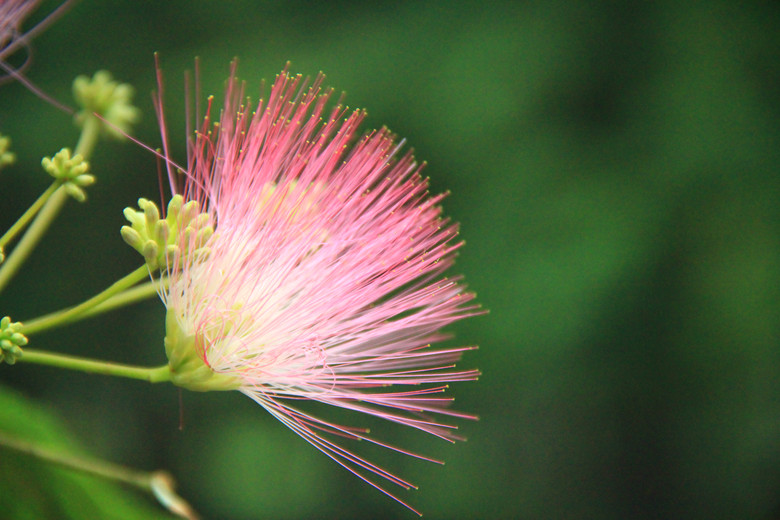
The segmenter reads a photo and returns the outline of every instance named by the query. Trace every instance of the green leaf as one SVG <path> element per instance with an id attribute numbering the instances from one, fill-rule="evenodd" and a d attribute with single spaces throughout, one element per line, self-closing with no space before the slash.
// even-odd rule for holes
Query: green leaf
<path id="1" fill-rule="evenodd" d="M 50 518 L 67 519 L 99 518 L 104 519 L 168 519 L 173 518 L 155 504 L 152 498 L 144 498 L 141 494 L 104 479 L 62 468 L 16 451 L 0 446 L 0 510 L 4 519 L 11 520 Z M 60 449 L 66 452 L 86 454 L 53 413 L 11 389 L 0 385 L 0 431 L 10 436 L 37 443 L 50 449 Z"/>

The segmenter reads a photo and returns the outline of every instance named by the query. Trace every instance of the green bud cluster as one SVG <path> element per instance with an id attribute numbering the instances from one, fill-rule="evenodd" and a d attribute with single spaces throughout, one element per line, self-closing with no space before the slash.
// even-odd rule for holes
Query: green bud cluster
<path id="1" fill-rule="evenodd" d="M 9 150 L 11 142 L 10 138 L 6 136 L 0 135 L 0 168 L 7 166 L 14 163 L 16 159 L 16 155 Z"/>
<path id="2" fill-rule="evenodd" d="M 86 201 L 86 193 L 82 188 L 92 185 L 96 180 L 94 176 L 87 173 L 89 168 L 89 164 L 79 153 L 72 157 L 69 148 L 64 148 L 52 158 L 48 157 L 44 157 L 41 163 L 44 169 L 53 177 L 62 182 L 67 193 L 80 202 Z"/>
<path id="3" fill-rule="evenodd" d="M 208 252 L 206 244 L 214 232 L 209 214 L 200 212 L 200 204 L 196 201 L 190 201 L 185 204 L 181 195 L 175 195 L 168 204 L 166 217 L 161 220 L 159 210 L 154 203 L 144 198 L 137 200 L 140 211 L 129 207 L 124 210 L 124 215 L 131 225 L 121 227 L 121 234 L 125 242 L 142 254 L 149 268 L 153 270 L 169 265 L 183 252 L 186 254 L 191 252 L 195 257 L 205 256 Z"/>
<path id="4" fill-rule="evenodd" d="M 19 322 L 11 322 L 10 317 L 6 316 L 0 320 L 0 363 L 5 362 L 12 366 L 23 353 L 21 347 L 28 343 L 28 339 L 20 331 L 22 324 Z"/>
<path id="5" fill-rule="evenodd" d="M 114 126 L 106 125 L 101 125 L 103 132 L 116 138 L 123 138 L 125 133 L 129 132 L 130 126 L 140 118 L 140 110 L 131 104 L 135 89 L 129 84 L 121 84 L 113 80 L 112 75 L 106 71 L 97 71 L 92 78 L 83 75 L 76 78 L 73 84 L 73 91 L 75 99 L 84 108 L 74 116 L 78 125 L 82 126 L 86 119 L 96 113 Z"/>

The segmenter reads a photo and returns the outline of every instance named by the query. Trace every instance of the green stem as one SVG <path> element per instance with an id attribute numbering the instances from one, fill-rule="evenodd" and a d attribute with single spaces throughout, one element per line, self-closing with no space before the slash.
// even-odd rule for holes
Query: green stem
<path id="1" fill-rule="evenodd" d="M 79 140 L 74 151 L 74 155 L 81 154 L 84 159 L 88 159 L 93 152 L 99 138 L 100 128 L 101 121 L 93 115 L 90 115 L 85 118 Z"/>
<path id="2" fill-rule="evenodd" d="M 71 322 L 79 321 L 83 319 L 90 318 L 109 311 L 144 300 L 157 295 L 161 285 L 166 288 L 168 279 L 166 278 L 160 281 L 155 281 L 140 285 L 124 291 L 116 295 L 73 318 Z"/>
<path id="3" fill-rule="evenodd" d="M 20 362 L 26 362 L 51 366 L 59 368 L 103 375 L 128 378 L 146 381 L 152 383 L 166 382 L 171 380 L 171 373 L 168 364 L 157 367 L 142 367 L 115 363 L 31 349 L 24 349 L 23 354 L 16 360 Z"/>
<path id="4" fill-rule="evenodd" d="M 66 201 L 68 196 L 63 187 L 58 187 L 45 203 L 36 217 L 20 241 L 6 260 L 0 267 L 0 292 L 3 289 L 18 270 L 37 244 Z"/>
<path id="5" fill-rule="evenodd" d="M 165 471 L 146 472 L 130 468 L 95 458 L 64 453 L 29 441 L 13 437 L 0 432 L 0 446 L 10 449 L 65 468 L 105 478 L 111 480 L 131 485 L 154 495 L 166 508 L 182 517 L 193 519 L 196 515 L 190 506 L 179 496 L 173 491 L 174 483 L 172 477 Z"/>
<path id="6" fill-rule="evenodd" d="M 68 197 L 63 187 L 59 186 L 45 202 L 29 228 L 13 251 L 0 268 L 0 292 L 16 273 L 38 243 L 63 206 Z M 89 116 L 85 121 L 74 154 L 80 154 L 86 159 L 90 156 L 99 138 L 100 122 L 95 116 Z"/>
<path id="7" fill-rule="evenodd" d="M 50 448 L 46 448 L 26 440 L 15 438 L 0 432 L 0 445 L 54 464 L 68 468 L 77 470 L 133 485 L 151 492 L 150 479 L 150 474 L 121 466 L 101 460 L 62 453 Z"/>
<path id="8" fill-rule="evenodd" d="M 95 311 L 96 307 L 101 304 L 108 305 L 107 301 L 113 296 L 118 295 L 149 276 L 149 270 L 147 266 L 143 265 L 113 284 L 105 290 L 80 304 L 73 307 L 32 320 L 26 321 L 19 331 L 28 336 L 37 332 L 66 324 L 82 318 L 89 311 L 93 313 L 103 311 Z M 121 305 L 118 303 L 108 306 L 107 310 Z"/>
<path id="9" fill-rule="evenodd" d="M 0 250 L 6 246 L 29 222 L 37 213 L 43 205 L 60 185 L 60 181 L 55 181 L 47 189 L 25 212 L 1 238 L 0 236 Z"/>

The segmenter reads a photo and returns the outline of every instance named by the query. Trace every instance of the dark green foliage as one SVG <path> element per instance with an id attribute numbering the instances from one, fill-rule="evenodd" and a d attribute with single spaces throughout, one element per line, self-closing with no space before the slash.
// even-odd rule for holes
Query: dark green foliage
<path id="1" fill-rule="evenodd" d="M 124 520 L 135 519 L 170 519 L 151 497 L 147 497 L 99 478 L 88 476 L 41 461 L 31 456 L 0 446 L 0 509 L 3 519 L 10 520 L 35 519 L 83 519 L 87 518 Z M 51 411 L 30 401 L 19 393 L 5 386 L 0 386 L 0 430 L 4 435 L 22 439 L 46 448 L 69 454 L 90 455 L 74 441 L 61 421 L 57 420 Z"/>

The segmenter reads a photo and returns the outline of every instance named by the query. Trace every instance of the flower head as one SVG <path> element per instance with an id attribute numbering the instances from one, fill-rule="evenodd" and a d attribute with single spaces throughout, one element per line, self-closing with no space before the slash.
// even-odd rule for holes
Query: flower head
<path id="1" fill-rule="evenodd" d="M 439 396 L 449 382 L 477 379 L 477 370 L 454 370 L 454 364 L 469 347 L 436 349 L 432 344 L 446 337 L 439 329 L 479 311 L 458 279 L 443 277 L 459 246 L 456 226 L 441 216 L 441 195 L 431 196 L 411 153 L 399 154 L 400 145 L 386 128 L 355 139 L 364 113 L 339 106 L 325 113 L 330 91 L 321 89 L 322 76 L 312 83 L 284 71 L 277 77 L 268 100 L 251 107 L 232 74 L 219 121 L 211 122 L 212 99 L 204 122 L 190 148 L 184 186 L 178 191 L 175 171 L 168 171 L 173 188 L 208 212 L 216 228 L 206 245 L 208 255 L 182 254 L 168 263 L 169 286 L 163 297 L 168 310 L 166 346 L 175 383 L 195 390 L 238 389 L 328 456 L 374 486 L 371 473 L 408 489 L 411 485 L 337 444 L 335 440 L 362 439 L 395 449 L 369 437 L 367 430 L 340 425 L 297 409 L 289 401 L 310 400 L 375 416 L 455 441 L 454 426 L 436 420 L 435 416 L 472 417 L 448 409 L 451 399 Z"/>
<path id="2" fill-rule="evenodd" d="M 137 122 L 140 116 L 140 110 L 131 104 L 135 91 L 131 85 L 115 81 L 109 71 L 101 70 L 94 74 L 92 78 L 82 75 L 77 77 L 73 83 L 73 89 L 74 97 L 82 110 L 76 113 L 74 119 L 77 125 L 82 127 L 96 114 L 108 124 L 101 124 L 100 129 L 102 133 L 117 139 L 124 139 L 133 124 Z"/>
<path id="3" fill-rule="evenodd" d="M 80 153 L 71 157 L 71 152 L 69 148 L 64 148 L 52 157 L 44 157 L 42 160 L 42 165 L 47 172 L 64 186 L 66 192 L 80 202 L 86 201 L 86 193 L 84 188 L 94 184 L 96 178 L 91 174 L 87 173 L 89 169 L 89 164 Z"/>

